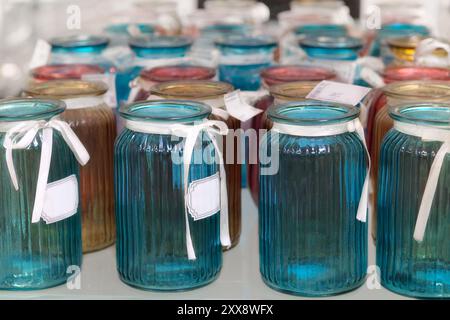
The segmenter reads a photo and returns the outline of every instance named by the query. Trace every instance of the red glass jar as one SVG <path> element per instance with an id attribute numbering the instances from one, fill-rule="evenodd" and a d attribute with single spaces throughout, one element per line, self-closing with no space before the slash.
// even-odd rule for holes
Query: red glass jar
<path id="1" fill-rule="evenodd" d="M 264 69 L 261 73 L 262 82 L 264 87 L 269 87 L 272 85 L 283 83 L 301 81 L 314 81 L 331 80 L 335 78 L 336 74 L 332 71 L 324 68 L 312 67 L 301 66 L 295 65 L 284 65 L 282 66 L 275 66 Z"/>
<path id="2" fill-rule="evenodd" d="M 55 65 L 46 65 L 33 69 L 30 73 L 31 77 L 31 81 L 35 83 L 39 83 L 56 80 L 77 80 L 81 79 L 84 75 L 91 74 L 104 74 L 105 70 L 99 66 L 86 64 L 57 64 Z"/>
<path id="3" fill-rule="evenodd" d="M 165 66 L 157 67 L 141 71 L 140 75 L 133 85 L 136 86 L 137 93 L 133 100 L 134 101 L 147 100 L 150 95 L 150 91 L 152 86 L 158 83 L 173 81 L 192 80 L 211 80 L 215 77 L 216 73 L 214 69 L 202 66 L 188 65 L 173 65 L 171 66 Z"/>

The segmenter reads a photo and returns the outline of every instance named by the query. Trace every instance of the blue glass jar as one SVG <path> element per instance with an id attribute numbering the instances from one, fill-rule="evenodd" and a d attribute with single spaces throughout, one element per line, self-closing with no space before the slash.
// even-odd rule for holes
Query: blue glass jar
<path id="1" fill-rule="evenodd" d="M 450 221 L 450 157 L 448 153 L 450 126 L 450 105 L 434 103 L 399 104 L 390 108 L 390 115 L 394 122 L 394 127 L 384 138 L 381 149 L 378 181 L 377 226 L 377 264 L 381 272 L 381 284 L 388 289 L 403 295 L 427 298 L 450 298 L 450 235 L 449 231 Z"/>
<path id="2" fill-rule="evenodd" d="M 421 36 L 425 37 L 430 35 L 430 30 L 426 26 L 422 25 L 418 25 L 407 23 L 393 23 L 391 24 L 387 24 L 382 26 L 377 35 L 375 39 L 371 45 L 369 51 L 369 55 L 373 56 L 380 57 L 387 48 L 386 40 L 394 38 L 397 38 L 413 36 Z"/>
<path id="3" fill-rule="evenodd" d="M 38 212 L 37 220 L 33 222 L 35 206 L 38 201 L 38 177 L 41 178 L 40 165 L 42 161 L 41 152 L 44 148 L 44 143 L 45 136 L 43 126 L 39 129 L 29 145 L 19 149 L 12 149 L 13 166 L 17 175 L 18 189 L 14 187 L 7 163 L 7 150 L 5 146 L 8 135 L 13 131 L 18 133 L 17 125 L 27 126 L 38 121 L 48 121 L 63 112 L 65 108 L 64 104 L 58 101 L 34 99 L 15 99 L 0 101 L 0 177 L 2 185 L 1 190 L 0 213 L 0 289 L 20 290 L 41 289 L 65 283 L 68 277 L 81 266 L 82 256 L 81 229 L 81 218 L 79 205 L 74 204 L 74 214 L 67 218 L 53 223 L 46 222 L 41 218 L 45 213 L 51 213 L 46 205 L 48 200 L 44 200 L 44 206 L 42 212 Z M 48 182 L 60 182 L 68 176 L 79 180 L 78 164 L 69 147 L 64 140 L 62 135 L 56 130 L 52 130 L 52 141 L 45 148 L 51 147 L 51 160 L 48 173 Z M 22 130 L 19 137 L 26 133 Z"/>
<path id="4" fill-rule="evenodd" d="M 90 64 L 102 67 L 106 72 L 113 73 L 117 71 L 113 61 L 104 56 L 104 52 L 109 43 L 109 38 L 102 36 L 79 35 L 77 36 L 69 36 L 54 38 L 50 40 L 51 48 L 50 64 Z"/>
<path id="5" fill-rule="evenodd" d="M 342 36 L 346 36 L 348 33 L 347 29 L 345 25 L 335 24 L 308 24 L 302 25 L 297 27 L 293 29 L 294 34 L 300 37 L 305 37 L 309 35 L 314 35 L 335 36 L 339 37 Z"/>
<path id="6" fill-rule="evenodd" d="M 260 72 L 265 68 L 269 66 L 273 63 L 274 55 L 274 51 L 276 48 L 276 41 L 269 37 L 232 36 L 216 41 L 216 45 L 220 51 L 220 56 L 218 69 L 220 81 L 228 82 L 238 89 L 250 91 L 257 91 L 260 87 Z"/>
<path id="7" fill-rule="evenodd" d="M 300 46 L 307 54 L 310 58 L 332 60 L 343 60 L 352 61 L 357 59 L 359 52 L 364 45 L 360 39 L 348 36 L 326 36 L 318 34 L 319 35 L 310 35 L 304 38 L 299 41 Z"/>
<path id="8" fill-rule="evenodd" d="M 360 127 L 357 133 L 347 129 L 357 123 L 359 111 L 356 107 L 348 107 L 309 100 L 284 104 L 269 109 L 268 117 L 273 121 L 273 128 L 264 136 L 260 145 L 260 155 L 267 160 L 260 161 L 259 228 L 260 256 L 260 269 L 264 282 L 274 289 L 293 294 L 308 296 L 320 296 L 336 294 L 354 289 L 361 285 L 365 279 L 367 264 L 367 225 L 356 218 L 362 213 L 365 218 L 366 210 L 359 209 L 367 174 L 367 158 Z"/>
<path id="9" fill-rule="evenodd" d="M 185 211 L 185 193 L 189 190 L 184 184 L 187 177 L 191 187 L 193 182 L 209 177 L 217 173 L 218 167 L 215 161 L 217 155 L 209 137 L 204 133 L 200 135 L 194 149 L 194 153 L 205 155 L 198 160 L 193 159 L 184 163 L 191 163 L 188 177 L 184 176 L 185 169 L 183 163 L 174 159 L 185 156 L 186 139 L 171 135 L 170 127 L 175 125 L 189 127 L 199 122 L 205 121 L 211 112 L 211 108 L 203 103 L 178 100 L 157 100 L 132 104 L 120 109 L 120 115 L 126 119 L 125 128 L 117 139 L 115 147 L 115 187 L 117 234 L 117 265 L 120 277 L 126 283 L 139 288 L 155 290 L 181 290 L 190 289 L 208 284 L 217 277 L 222 266 L 221 223 L 218 212 L 203 219 L 194 220 L 193 216 Z M 187 248 L 190 235 L 197 259 L 192 259 Z"/>
<path id="10" fill-rule="evenodd" d="M 130 67 L 119 76 L 119 81 L 117 85 L 117 91 L 119 102 L 125 102 L 129 100 L 130 90 L 130 82 L 139 76 L 140 71 L 145 68 L 147 69 L 159 66 L 166 65 L 178 64 L 186 62 L 186 57 L 192 45 L 192 39 L 182 36 L 153 36 L 148 36 L 134 37 L 129 41 L 129 45 L 135 56 Z"/>
<path id="11" fill-rule="evenodd" d="M 105 28 L 105 33 L 110 37 L 112 46 L 127 46 L 129 41 L 131 37 L 136 35 L 136 33 L 143 35 L 153 35 L 155 32 L 155 28 L 152 24 L 138 23 L 118 23 L 116 24 L 111 24 Z M 131 28 L 135 28 L 135 32 L 133 29 Z"/>

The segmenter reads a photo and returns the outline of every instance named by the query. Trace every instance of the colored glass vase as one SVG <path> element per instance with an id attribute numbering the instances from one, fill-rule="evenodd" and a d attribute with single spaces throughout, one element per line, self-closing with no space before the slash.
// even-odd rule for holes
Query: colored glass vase
<path id="1" fill-rule="evenodd" d="M 367 158 L 360 126 L 357 133 L 348 129 L 357 125 L 359 110 L 354 107 L 348 107 L 307 100 L 303 102 L 294 102 L 280 105 L 269 109 L 269 116 L 274 125 L 261 142 L 261 149 L 267 157 L 260 165 L 259 230 L 260 254 L 260 271 L 266 284 L 277 290 L 293 294 L 308 296 L 319 296 L 339 294 L 356 288 L 364 282 L 367 266 L 367 225 L 356 218 L 362 213 L 366 215 L 366 210 L 357 210 L 362 197 L 367 173 Z"/>
<path id="2" fill-rule="evenodd" d="M 0 143 L 1 147 L 0 176 L 2 182 L 0 208 L 0 289 L 19 290 L 41 289 L 65 283 L 70 275 L 81 267 L 82 255 L 80 206 L 75 202 L 70 204 L 68 208 L 63 208 L 50 200 L 59 192 L 58 185 L 63 185 L 66 180 L 75 183 L 69 190 L 73 193 L 63 193 L 67 200 L 78 200 L 78 164 L 62 134 L 49 123 L 56 124 L 58 115 L 64 111 L 65 107 L 61 101 L 33 99 L 12 99 L 0 101 Z M 11 137 L 19 138 L 32 134 L 28 145 L 22 140 L 22 145 L 17 145 L 17 140 Z M 70 209 L 65 218 L 52 219 L 53 214 L 61 214 L 60 209 Z M 7 164 L 9 151 L 11 156 L 13 170 Z M 50 159 L 41 157 L 43 152 L 52 154 Z M 13 176 L 17 179 L 17 188 L 15 188 Z"/>
<path id="3" fill-rule="evenodd" d="M 450 195 L 448 187 L 450 183 L 450 159 L 447 148 L 450 129 L 450 105 L 446 104 L 419 102 L 394 106 L 390 109 L 389 113 L 394 122 L 394 128 L 388 132 L 383 141 L 380 155 L 377 208 L 378 216 L 377 245 L 377 264 L 381 273 L 381 284 L 388 289 L 403 295 L 425 298 L 450 298 L 450 245 L 448 229 L 450 222 Z"/>
<path id="4" fill-rule="evenodd" d="M 113 109 L 105 104 L 104 95 L 108 89 L 106 85 L 101 82 L 89 82 L 77 80 L 62 80 L 48 82 L 31 86 L 25 93 L 29 96 L 48 99 L 56 99 L 64 101 L 68 107 L 60 117 L 70 124 L 90 154 L 90 160 L 88 164 L 80 168 L 80 186 L 82 219 L 83 252 L 90 252 L 104 248 L 114 243 L 115 237 L 113 164 L 114 144 L 116 136 L 116 124 Z"/>
<path id="5" fill-rule="evenodd" d="M 241 231 L 241 166 L 240 155 L 237 147 L 239 144 L 240 139 L 236 132 L 241 126 L 241 122 L 237 119 L 227 114 L 225 107 L 224 95 L 234 90 L 232 85 L 223 82 L 209 81 L 174 81 L 157 84 L 151 90 L 152 95 L 151 98 L 158 99 L 168 99 L 198 101 L 208 104 L 212 109 L 212 113 L 209 118 L 213 120 L 219 120 L 225 122 L 230 130 L 228 134 L 224 139 L 224 147 L 222 151 L 224 159 L 227 159 L 227 146 L 231 146 L 233 153 L 231 160 L 225 163 L 227 182 L 229 222 L 229 229 L 231 240 L 231 247 L 236 246 L 239 242 Z"/>
<path id="6" fill-rule="evenodd" d="M 221 228 L 224 211 L 221 203 L 219 208 L 209 208 L 210 204 L 216 206 L 216 201 L 223 201 L 216 184 L 218 175 L 217 150 L 212 146 L 214 134 L 205 131 L 211 120 L 206 120 L 212 109 L 203 103 L 196 102 L 163 100 L 135 103 L 121 108 L 120 115 L 126 119 L 125 128 L 117 139 L 115 147 L 115 188 L 117 231 L 117 268 L 122 281 L 135 287 L 152 290 L 184 290 L 203 286 L 213 281 L 218 275 L 222 265 L 221 232 L 228 232 L 226 228 Z M 192 136 L 192 130 L 198 130 L 199 135 Z M 195 154 L 201 154 L 201 159 L 195 158 Z M 204 207 L 198 207 L 199 200 Z M 202 130 L 195 125 L 203 125 Z M 217 182 L 222 185 L 224 181 Z"/>

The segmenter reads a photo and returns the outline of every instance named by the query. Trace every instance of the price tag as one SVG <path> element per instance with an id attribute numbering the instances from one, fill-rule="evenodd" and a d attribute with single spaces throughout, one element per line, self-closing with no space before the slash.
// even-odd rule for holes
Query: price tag
<path id="1" fill-rule="evenodd" d="M 204 219 L 213 215 L 220 211 L 220 183 L 219 172 L 206 178 L 196 180 L 191 182 L 188 189 L 187 209 L 190 214 L 195 220 L 199 220 Z"/>
<path id="2" fill-rule="evenodd" d="M 134 24 L 130 24 L 127 29 L 128 33 L 133 37 L 137 37 L 142 36 L 142 33 L 138 25 Z"/>
<path id="3" fill-rule="evenodd" d="M 38 39 L 36 45 L 34 49 L 33 55 L 29 64 L 29 68 L 32 69 L 42 66 L 47 64 L 50 57 L 51 49 L 51 45 L 46 41 L 42 39 Z"/>
<path id="4" fill-rule="evenodd" d="M 330 102 L 351 105 L 355 106 L 372 90 L 366 87 L 342 83 L 331 81 L 324 80 L 317 85 L 307 96 L 306 99 L 311 99 Z"/>
<path id="5" fill-rule="evenodd" d="M 226 109 L 229 114 L 233 117 L 240 120 L 240 121 L 244 122 L 252 118 L 262 112 L 262 110 L 254 107 L 249 104 L 244 102 L 240 94 L 240 90 L 236 90 L 224 95 L 224 100 Z"/>
<path id="6" fill-rule="evenodd" d="M 78 185 L 77 179 L 74 174 L 63 179 L 47 184 L 43 209 L 41 216 L 47 224 L 54 223 L 68 218 L 76 213 L 78 209 L 79 200 Z"/>

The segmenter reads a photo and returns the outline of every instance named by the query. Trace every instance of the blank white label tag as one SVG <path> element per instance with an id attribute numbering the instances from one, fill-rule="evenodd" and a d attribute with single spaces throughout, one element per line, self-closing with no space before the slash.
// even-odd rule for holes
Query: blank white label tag
<path id="1" fill-rule="evenodd" d="M 51 45 L 46 41 L 42 39 L 38 39 L 36 43 L 36 45 L 34 49 L 33 55 L 29 64 L 29 68 L 31 69 L 39 67 L 47 64 L 50 57 L 51 49 Z"/>
<path id="2" fill-rule="evenodd" d="M 228 113 L 233 117 L 240 120 L 240 121 L 244 122 L 252 118 L 262 112 L 263 110 L 256 108 L 245 102 L 243 100 L 240 94 L 240 90 L 235 90 L 235 91 L 225 94 L 224 97 L 225 106 Z"/>
<path id="3" fill-rule="evenodd" d="M 372 89 L 366 87 L 342 83 L 331 81 L 324 80 L 319 83 L 307 96 L 306 98 L 309 99 L 331 102 L 356 106 Z"/>
<path id="4" fill-rule="evenodd" d="M 63 179 L 47 184 L 43 209 L 41 216 L 47 224 L 48 224 L 63 220 L 75 214 L 78 209 L 79 200 L 78 183 L 75 175 L 71 175 Z"/>
<path id="5" fill-rule="evenodd" d="M 127 32 L 133 37 L 137 37 L 142 36 L 142 33 L 138 25 L 134 24 L 130 24 L 127 29 Z"/>
<path id="6" fill-rule="evenodd" d="M 98 81 L 103 82 L 108 85 L 108 91 L 105 95 L 105 103 L 112 108 L 116 108 L 117 106 L 116 87 L 115 83 L 116 75 L 114 74 L 87 74 L 82 76 L 82 80 L 91 81 Z"/>
<path id="7" fill-rule="evenodd" d="M 193 181 L 189 184 L 187 204 L 188 211 L 194 220 L 199 220 L 204 219 L 213 215 L 220 211 L 220 179 L 218 171 L 216 174 L 205 178 Z"/>

